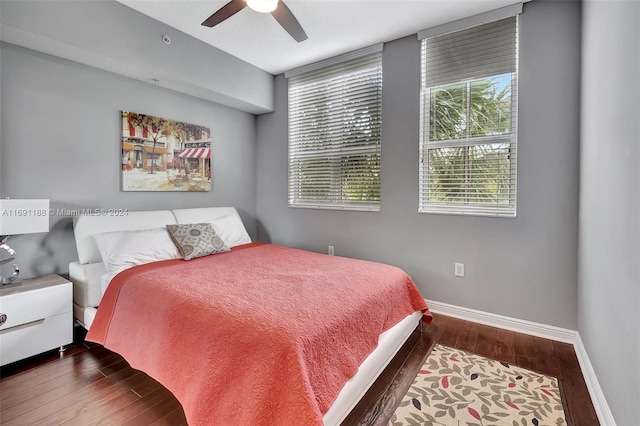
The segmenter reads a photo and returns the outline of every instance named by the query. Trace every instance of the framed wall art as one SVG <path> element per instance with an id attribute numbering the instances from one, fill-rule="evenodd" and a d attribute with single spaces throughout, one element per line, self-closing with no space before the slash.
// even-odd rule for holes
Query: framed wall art
<path id="1" fill-rule="evenodd" d="M 210 128 L 159 117 L 122 110 L 122 129 L 121 174 L 122 191 L 210 191 L 212 186 L 211 155 L 211 135 Z"/>

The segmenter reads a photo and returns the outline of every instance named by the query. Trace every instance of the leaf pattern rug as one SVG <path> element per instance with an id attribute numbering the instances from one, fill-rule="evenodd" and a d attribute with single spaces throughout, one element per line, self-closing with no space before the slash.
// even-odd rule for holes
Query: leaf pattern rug
<path id="1" fill-rule="evenodd" d="M 567 425 L 558 379 L 471 353 L 436 344 L 389 422 L 389 426 L 421 425 L 473 426 L 506 425 L 510 426 Z"/>

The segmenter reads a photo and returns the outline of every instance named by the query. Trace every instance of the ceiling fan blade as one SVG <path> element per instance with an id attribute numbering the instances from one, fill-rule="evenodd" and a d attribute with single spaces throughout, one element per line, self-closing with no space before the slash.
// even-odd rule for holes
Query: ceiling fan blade
<path id="1" fill-rule="evenodd" d="M 232 16 L 244 8 L 246 4 L 244 0 L 232 0 L 229 2 L 213 14 L 200 25 L 212 27 L 220 23 L 228 18 Z"/>
<path id="2" fill-rule="evenodd" d="M 301 42 L 307 39 L 308 37 L 299 22 L 290 10 L 282 0 L 280 0 L 276 9 L 271 13 L 278 22 L 297 42 Z"/>

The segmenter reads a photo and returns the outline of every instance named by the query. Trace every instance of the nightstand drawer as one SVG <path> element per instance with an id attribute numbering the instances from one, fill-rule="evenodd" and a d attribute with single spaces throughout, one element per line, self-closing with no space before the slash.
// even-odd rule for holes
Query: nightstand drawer
<path id="1" fill-rule="evenodd" d="M 65 313 L 48 317 L 43 319 L 0 331 L 0 366 L 23 359 L 36 354 L 40 353 L 72 343 L 73 339 L 73 329 L 72 325 L 73 317 L 72 312 Z"/>
<path id="2" fill-rule="evenodd" d="M 69 282 L 63 284 L 5 295 L 0 298 L 0 314 L 6 315 L 6 322 L 0 326 L 0 330 L 3 330 L 61 314 L 65 313 L 72 312 L 72 284 Z"/>
<path id="3" fill-rule="evenodd" d="M 25 280 L 20 284 L 0 287 L 0 317 L 4 322 L 0 327 L 0 365 L 4 365 L 50 350 L 63 347 L 73 342 L 73 328 L 72 283 L 57 275 L 48 275 L 41 277 Z"/>

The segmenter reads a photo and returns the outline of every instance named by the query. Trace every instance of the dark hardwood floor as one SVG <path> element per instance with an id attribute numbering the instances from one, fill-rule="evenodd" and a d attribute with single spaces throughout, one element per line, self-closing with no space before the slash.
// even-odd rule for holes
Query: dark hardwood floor
<path id="1" fill-rule="evenodd" d="M 422 334 L 415 332 L 408 341 L 409 346 L 413 340 L 416 344 L 410 349 L 405 346 L 382 374 L 370 390 L 345 420 L 344 425 L 386 425 L 393 412 L 410 386 L 427 356 L 431 347 L 436 343 L 471 352 L 559 378 L 564 395 L 566 415 L 568 424 L 574 426 L 600 425 L 579 365 L 573 346 L 569 344 L 531 336 L 441 315 L 434 314 L 432 325 L 426 326 Z"/>
<path id="2" fill-rule="evenodd" d="M 79 342 L 74 344 L 62 355 L 52 352 L 3 367 L 0 371 L 0 425 L 186 425 L 183 409 L 169 391 L 145 374 L 133 369 L 119 356 L 98 345 L 82 343 L 80 335 Z M 599 425 L 598 421 L 572 345 L 503 330 L 440 315 L 434 315 L 434 320 L 421 334 L 417 330 L 342 425 L 385 425 L 408 388 L 427 355 L 430 347 L 436 342 L 558 377 L 564 392 L 569 424 L 577 426 Z"/>

